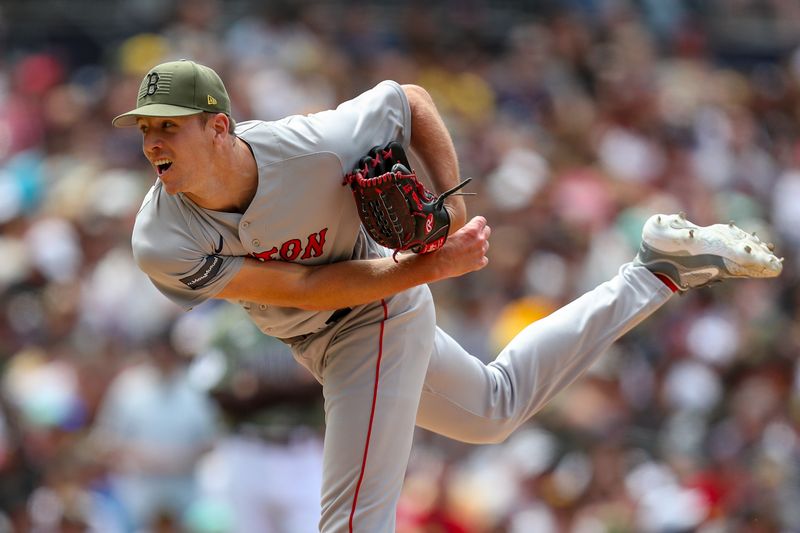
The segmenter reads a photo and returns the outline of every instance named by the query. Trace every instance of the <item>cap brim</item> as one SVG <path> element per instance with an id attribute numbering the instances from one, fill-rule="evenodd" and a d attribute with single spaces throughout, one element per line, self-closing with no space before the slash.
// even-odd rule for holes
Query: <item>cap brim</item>
<path id="1" fill-rule="evenodd" d="M 112 125 L 116 127 L 130 127 L 136 125 L 136 119 L 143 116 L 158 117 L 170 117 L 187 116 L 202 113 L 203 110 L 167 104 L 149 104 L 137 108 L 116 117 L 112 120 Z"/>

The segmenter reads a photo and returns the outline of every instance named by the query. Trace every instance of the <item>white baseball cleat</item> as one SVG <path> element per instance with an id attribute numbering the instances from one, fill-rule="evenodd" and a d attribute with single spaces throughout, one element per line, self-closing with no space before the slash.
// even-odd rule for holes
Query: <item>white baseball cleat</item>
<path id="1" fill-rule="evenodd" d="M 754 234 L 749 234 L 733 224 L 717 224 L 705 227 L 695 225 L 687 220 L 684 212 L 677 215 L 654 215 L 647 220 L 642 230 L 642 242 L 634 263 L 644 266 L 653 272 L 667 277 L 682 291 L 730 278 L 769 278 L 778 276 L 782 270 L 783 259 L 778 259 L 772 252 L 774 246 L 763 242 Z"/>

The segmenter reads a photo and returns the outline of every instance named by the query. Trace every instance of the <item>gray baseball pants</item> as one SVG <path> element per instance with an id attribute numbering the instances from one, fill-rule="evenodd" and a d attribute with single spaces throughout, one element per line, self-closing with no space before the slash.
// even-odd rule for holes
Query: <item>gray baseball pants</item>
<path id="1" fill-rule="evenodd" d="M 326 421 L 320 532 L 391 533 L 395 531 L 395 514 L 411 448 L 415 425 L 457 440 L 474 443 L 495 443 L 503 440 L 568 385 L 578 378 L 610 345 L 664 304 L 673 293 L 646 269 L 628 264 L 622 266 L 617 276 L 520 332 L 491 363 L 485 364 L 469 354 L 435 324 L 434 305 L 427 286 L 416 287 L 378 303 L 358 308 L 333 326 L 293 346 L 293 354 L 323 385 Z"/>

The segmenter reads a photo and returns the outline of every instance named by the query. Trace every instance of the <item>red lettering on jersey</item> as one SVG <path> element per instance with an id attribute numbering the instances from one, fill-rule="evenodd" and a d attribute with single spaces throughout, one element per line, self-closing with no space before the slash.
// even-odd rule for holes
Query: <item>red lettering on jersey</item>
<path id="1" fill-rule="evenodd" d="M 251 255 L 256 258 L 262 261 L 270 261 L 275 259 L 274 255 L 278 252 L 278 247 L 274 247 L 269 250 L 257 253 L 252 253 Z"/>
<path id="2" fill-rule="evenodd" d="M 327 232 L 327 228 L 324 228 L 317 233 L 313 233 L 308 236 L 307 245 L 304 253 L 301 259 L 307 259 L 311 257 L 318 257 L 322 255 L 325 242 L 325 237 Z"/>
<path id="3" fill-rule="evenodd" d="M 281 258 L 285 261 L 292 261 L 297 258 L 302 250 L 302 242 L 298 239 L 293 239 L 282 243 L 280 250 L 280 254 Z"/>
<path id="4" fill-rule="evenodd" d="M 317 232 L 310 234 L 307 238 L 307 243 L 304 249 L 301 239 L 291 239 L 282 243 L 279 248 L 275 247 L 265 251 L 257 253 L 251 253 L 252 256 L 262 261 L 269 261 L 278 259 L 277 255 L 284 261 L 293 261 L 300 257 L 300 259 L 307 259 L 313 257 L 320 257 L 324 252 L 324 248 L 326 240 L 327 227 Z M 299 256 L 302 251 L 302 257 Z"/>

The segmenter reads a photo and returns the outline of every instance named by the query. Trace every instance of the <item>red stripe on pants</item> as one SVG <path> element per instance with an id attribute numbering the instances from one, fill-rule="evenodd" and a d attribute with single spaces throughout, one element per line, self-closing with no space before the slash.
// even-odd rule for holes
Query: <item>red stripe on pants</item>
<path id="1" fill-rule="evenodd" d="M 353 502 L 349 519 L 349 532 L 353 533 L 353 521 L 357 505 L 358 497 L 362 482 L 364 477 L 370 442 L 378 394 L 378 390 L 384 331 L 384 326 L 388 316 L 388 309 L 385 300 L 381 300 L 384 313 L 384 317 L 380 325 L 379 343 L 372 402 L 366 439 L 362 461 L 360 476 L 356 487 Z"/>

